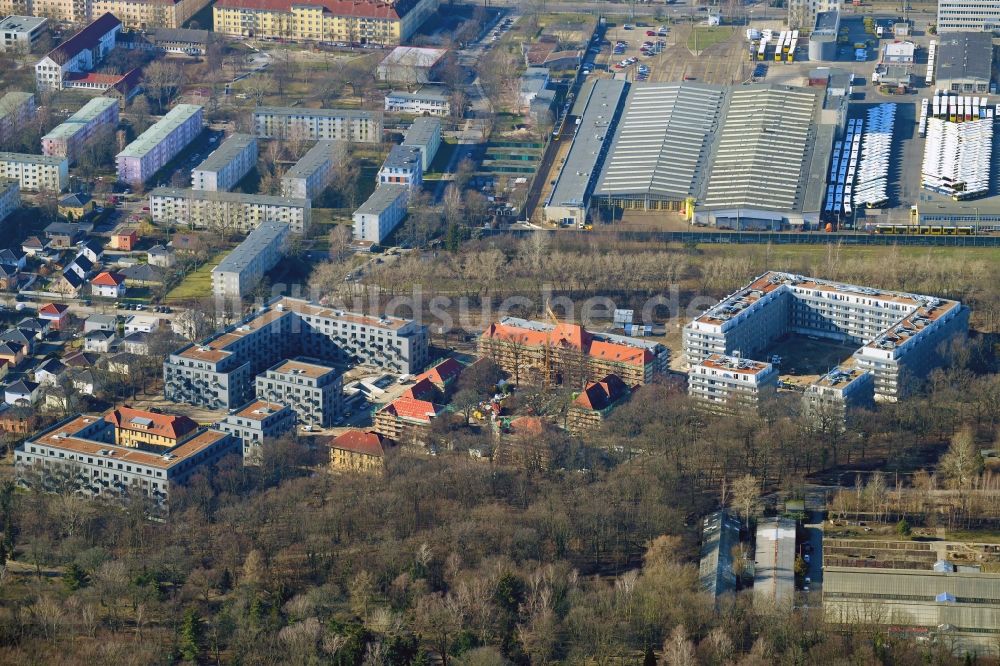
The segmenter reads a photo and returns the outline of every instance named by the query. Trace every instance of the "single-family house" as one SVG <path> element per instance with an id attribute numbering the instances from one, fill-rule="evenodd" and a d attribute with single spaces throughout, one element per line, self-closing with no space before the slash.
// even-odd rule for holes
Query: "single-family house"
<path id="1" fill-rule="evenodd" d="M 34 343 L 38 339 L 35 332 L 29 329 L 14 327 L 0 333 L 0 341 L 6 342 L 10 342 L 22 345 L 25 350 L 25 354 L 29 355 L 33 353 Z"/>
<path id="2" fill-rule="evenodd" d="M 132 251 L 135 247 L 138 241 L 138 234 L 136 228 L 119 228 L 112 233 L 110 243 L 111 249 L 122 251 Z"/>
<path id="3" fill-rule="evenodd" d="M 85 334 L 84 341 L 84 347 L 85 351 L 99 353 L 109 353 L 114 345 L 117 338 L 116 333 L 112 330 L 94 330 Z"/>
<path id="4" fill-rule="evenodd" d="M 24 360 L 26 349 L 24 345 L 14 342 L 2 341 L 0 344 L 0 359 L 8 362 L 12 367 L 16 367 Z"/>
<path id="5" fill-rule="evenodd" d="M 24 253 L 29 256 L 35 256 L 41 254 L 47 248 L 47 244 L 41 240 L 36 236 L 28 236 L 22 243 L 21 248 Z"/>
<path id="6" fill-rule="evenodd" d="M 122 351 L 108 358 L 106 362 L 106 370 L 110 373 L 127 376 L 134 374 L 140 369 L 141 363 L 141 357 L 126 351 Z"/>
<path id="7" fill-rule="evenodd" d="M 168 268 L 173 266 L 176 262 L 175 252 L 172 246 L 156 245 L 147 250 L 147 260 L 150 265 L 163 268 Z"/>
<path id="8" fill-rule="evenodd" d="M 138 287 L 162 285 L 164 282 L 164 273 L 161 268 L 145 263 L 138 263 L 121 270 L 120 273 L 125 279 L 125 283 L 127 287 Z"/>
<path id="9" fill-rule="evenodd" d="M 149 333 L 142 331 L 136 331 L 131 333 L 127 333 L 121 342 L 119 348 L 124 351 L 140 356 L 148 355 L 149 351 L 148 343 Z"/>
<path id="10" fill-rule="evenodd" d="M 84 333 L 89 333 L 95 331 L 116 331 L 118 319 L 116 315 L 93 314 L 84 321 Z"/>
<path id="11" fill-rule="evenodd" d="M 19 380 L 5 387 L 4 398 L 6 403 L 15 406 L 31 406 L 37 402 L 39 395 L 39 384 L 25 380 Z"/>
<path id="12" fill-rule="evenodd" d="M 0 265 L 12 266 L 19 270 L 25 270 L 26 266 L 26 253 L 22 251 L 20 252 L 10 248 L 0 250 Z"/>
<path id="13" fill-rule="evenodd" d="M 58 201 L 57 208 L 58 215 L 69 220 L 80 220 L 93 212 L 95 205 L 91 196 L 84 193 L 71 193 L 63 197 Z"/>
<path id="14" fill-rule="evenodd" d="M 60 330 L 66 326 L 70 314 L 68 305 L 60 303 L 48 303 L 39 308 L 38 313 L 38 318 L 44 322 L 48 322 L 51 329 Z"/>
<path id="15" fill-rule="evenodd" d="M 125 277 L 122 273 L 106 271 L 103 271 L 91 280 L 91 287 L 92 293 L 95 297 L 112 298 L 116 299 L 125 295 L 126 291 Z"/>
<path id="16" fill-rule="evenodd" d="M 158 317 L 153 315 L 136 314 L 128 317 L 125 322 L 124 331 L 126 335 L 136 332 L 140 332 L 149 333 L 159 328 L 162 320 Z"/>
<path id="17" fill-rule="evenodd" d="M 104 252 L 104 246 L 97 238 L 89 238 L 80 247 L 80 254 L 90 260 L 93 264 L 97 264 L 102 261 Z"/>
<path id="18" fill-rule="evenodd" d="M 58 358 L 49 358 L 40 363 L 34 370 L 34 381 L 40 385 L 56 385 L 67 370 L 67 368 Z"/>

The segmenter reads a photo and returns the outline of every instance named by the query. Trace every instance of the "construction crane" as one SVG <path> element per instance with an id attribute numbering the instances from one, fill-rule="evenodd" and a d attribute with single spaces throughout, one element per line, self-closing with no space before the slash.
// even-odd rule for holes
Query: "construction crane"
<path id="1" fill-rule="evenodd" d="M 551 336 L 546 341 L 543 352 L 544 374 L 544 387 L 547 389 L 550 385 L 551 359 Z M 554 326 L 558 326 L 560 322 L 551 307 L 550 301 L 546 298 L 545 307 L 545 311 Z"/>

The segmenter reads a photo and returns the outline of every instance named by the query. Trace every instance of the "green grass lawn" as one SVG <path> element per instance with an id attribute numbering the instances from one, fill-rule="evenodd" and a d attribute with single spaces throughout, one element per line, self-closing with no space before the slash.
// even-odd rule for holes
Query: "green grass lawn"
<path id="1" fill-rule="evenodd" d="M 730 26 L 694 26 L 689 36 L 687 45 L 690 50 L 699 52 L 715 44 L 727 41 L 732 35 L 734 29 Z"/>
<path id="2" fill-rule="evenodd" d="M 212 291 L 211 272 L 230 251 L 226 250 L 220 252 L 198 269 L 188 274 L 181 283 L 167 294 L 165 301 L 176 301 L 203 298 L 211 295 Z"/>

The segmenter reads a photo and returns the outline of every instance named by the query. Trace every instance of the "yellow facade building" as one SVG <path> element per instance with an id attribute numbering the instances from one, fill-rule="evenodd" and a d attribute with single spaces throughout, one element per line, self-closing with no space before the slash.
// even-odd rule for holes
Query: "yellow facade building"
<path id="1" fill-rule="evenodd" d="M 129 30 L 145 30 L 153 28 L 181 28 L 183 24 L 208 5 L 209 0 L 93 0 L 93 16 L 99 16 L 106 12 L 114 14 Z"/>
<path id="2" fill-rule="evenodd" d="M 197 433 L 199 429 L 198 424 L 186 416 L 178 416 L 136 409 L 127 406 L 123 406 L 105 414 L 105 420 L 114 426 L 115 444 L 123 447 L 146 449 L 168 449 L 176 446 Z"/>
<path id="3" fill-rule="evenodd" d="M 330 451 L 330 466 L 332 471 L 349 471 L 384 472 L 386 457 L 390 450 L 390 443 L 380 434 L 373 432 L 352 431 L 344 433 L 329 441 Z"/>
<path id="4" fill-rule="evenodd" d="M 291 0 L 219 0 L 213 7 L 214 30 L 221 34 L 259 38 L 322 41 L 347 44 L 397 45 L 409 39 L 424 22 L 437 12 L 441 0 L 397 0 L 393 2 L 378 0 L 310 0 L 304 3 Z"/>

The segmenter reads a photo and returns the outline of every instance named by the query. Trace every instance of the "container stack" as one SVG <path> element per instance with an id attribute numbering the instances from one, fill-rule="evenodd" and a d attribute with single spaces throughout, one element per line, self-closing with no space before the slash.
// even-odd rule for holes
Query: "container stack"
<path id="1" fill-rule="evenodd" d="M 932 118 L 928 120 L 924 159 L 922 165 L 922 188 L 960 200 L 972 199 L 988 194 L 993 136 L 993 119 L 987 118 L 959 123 L 948 122 L 942 119 Z"/>

